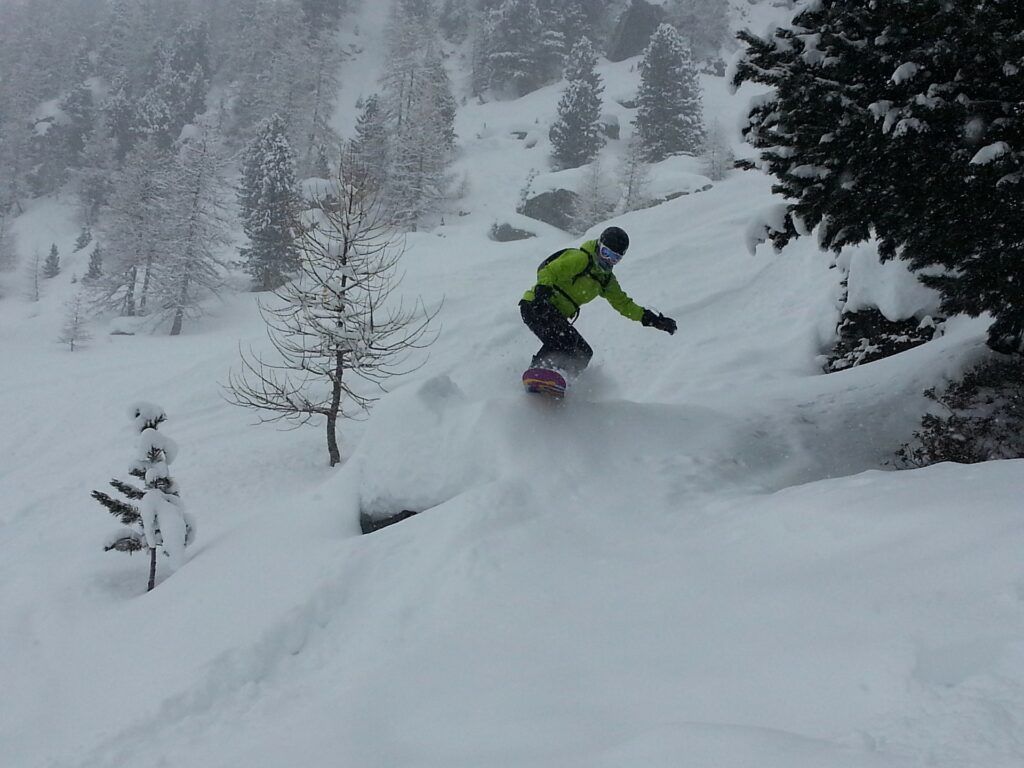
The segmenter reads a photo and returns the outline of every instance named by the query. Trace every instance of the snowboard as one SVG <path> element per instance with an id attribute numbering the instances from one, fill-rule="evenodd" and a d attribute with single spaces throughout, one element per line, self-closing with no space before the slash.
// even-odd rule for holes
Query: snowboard
<path id="1" fill-rule="evenodd" d="M 567 387 L 566 379 L 562 374 L 554 370 L 538 367 L 530 367 L 522 374 L 522 381 L 525 389 L 528 393 L 545 395 L 557 399 L 564 397 Z"/>

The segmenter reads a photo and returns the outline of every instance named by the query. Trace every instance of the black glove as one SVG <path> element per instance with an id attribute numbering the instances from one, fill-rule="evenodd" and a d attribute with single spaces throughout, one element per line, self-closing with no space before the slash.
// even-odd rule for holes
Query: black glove
<path id="1" fill-rule="evenodd" d="M 534 289 L 534 302 L 547 302 L 554 294 L 554 290 L 551 286 L 538 284 Z"/>
<path id="2" fill-rule="evenodd" d="M 648 309 L 644 309 L 641 321 L 645 327 L 653 327 L 659 330 L 669 333 L 670 335 L 675 333 L 677 329 L 677 325 L 676 321 L 659 313 L 655 313 Z"/>

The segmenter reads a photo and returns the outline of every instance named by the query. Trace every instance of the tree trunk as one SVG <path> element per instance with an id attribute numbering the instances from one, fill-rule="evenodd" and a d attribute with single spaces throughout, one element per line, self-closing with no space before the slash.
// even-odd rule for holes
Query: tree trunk
<path id="1" fill-rule="evenodd" d="M 342 377 L 344 369 L 344 356 L 343 352 L 336 352 L 335 374 L 332 380 L 332 394 L 330 407 L 327 416 L 327 439 L 330 458 L 330 466 L 335 466 L 341 462 L 340 452 L 337 439 L 336 426 L 339 413 L 342 394 Z"/>
<path id="2" fill-rule="evenodd" d="M 139 304 L 139 314 L 146 315 L 146 309 L 148 293 L 150 285 L 150 280 L 153 263 L 153 254 L 150 252 L 147 257 L 146 267 L 144 273 L 142 289 Z"/>
<path id="3" fill-rule="evenodd" d="M 135 302 L 134 300 L 135 286 L 137 279 L 137 267 L 133 266 L 128 270 L 127 288 L 122 311 L 123 316 L 135 316 Z"/>
<path id="4" fill-rule="evenodd" d="M 172 322 L 172 326 L 169 335 L 174 336 L 179 335 L 182 329 L 183 321 L 184 308 L 188 299 L 188 289 L 189 281 L 187 276 L 183 279 L 183 284 L 179 300 L 179 305 L 176 311 Z"/>
<path id="5" fill-rule="evenodd" d="M 340 453 L 337 439 L 336 430 L 337 412 L 329 414 L 327 418 L 327 438 L 330 461 L 330 466 L 333 467 L 341 462 Z"/>
<path id="6" fill-rule="evenodd" d="M 157 551 L 155 547 L 150 549 L 150 571 L 147 591 L 151 591 L 155 588 L 155 584 L 157 563 Z"/>
<path id="7" fill-rule="evenodd" d="M 314 162 L 313 156 L 320 111 L 323 73 L 323 60 L 322 55 L 318 57 L 318 64 L 316 84 L 314 91 L 314 107 L 311 122 L 312 127 L 309 136 L 304 165 L 308 173 L 312 169 Z"/>

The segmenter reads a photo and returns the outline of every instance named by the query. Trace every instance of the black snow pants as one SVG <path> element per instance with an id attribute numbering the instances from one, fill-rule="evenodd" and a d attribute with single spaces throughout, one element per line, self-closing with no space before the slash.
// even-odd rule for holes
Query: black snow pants
<path id="1" fill-rule="evenodd" d="M 542 341 L 543 345 L 533 358 L 532 366 L 561 368 L 570 375 L 575 376 L 587 367 L 593 355 L 593 350 L 581 335 L 555 307 L 546 301 L 530 301 L 522 300 L 520 304 L 521 315 L 528 328 Z"/>

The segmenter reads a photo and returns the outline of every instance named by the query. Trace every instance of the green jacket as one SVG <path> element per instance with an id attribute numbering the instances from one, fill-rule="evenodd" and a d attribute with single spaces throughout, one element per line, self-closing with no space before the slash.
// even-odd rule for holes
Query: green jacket
<path id="1" fill-rule="evenodd" d="M 644 309 L 635 303 L 622 289 L 611 271 L 602 269 L 596 261 L 597 240 L 583 242 L 580 247 L 569 249 L 539 270 L 537 285 L 547 285 L 555 288 L 551 303 L 567 318 L 575 317 L 581 306 L 601 295 L 622 315 L 634 321 L 641 321 Z M 534 301 L 534 288 L 524 294 L 524 300 Z"/>

